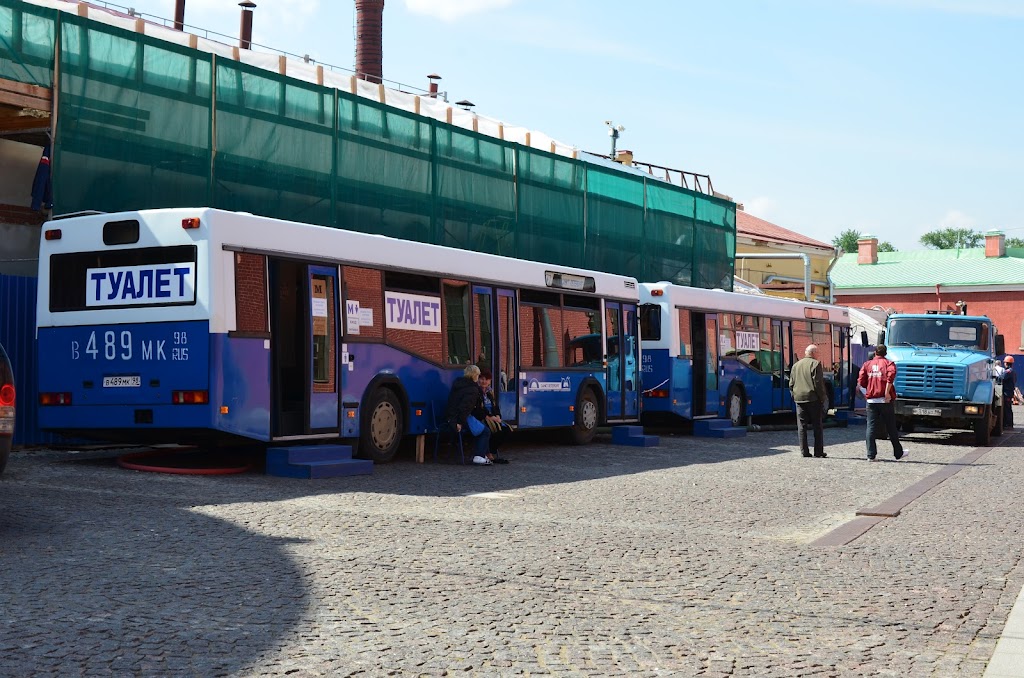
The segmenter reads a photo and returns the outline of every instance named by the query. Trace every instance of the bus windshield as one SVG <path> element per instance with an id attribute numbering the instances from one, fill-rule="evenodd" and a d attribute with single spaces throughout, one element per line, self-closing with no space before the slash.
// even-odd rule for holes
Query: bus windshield
<path id="1" fill-rule="evenodd" d="M 891 346 L 936 347 L 957 347 L 975 350 L 987 350 L 989 345 L 989 326 L 985 322 L 973 320 L 963 320 L 948 316 L 937 316 L 933 318 L 916 318 L 894 319 L 890 323 L 887 343 Z"/>

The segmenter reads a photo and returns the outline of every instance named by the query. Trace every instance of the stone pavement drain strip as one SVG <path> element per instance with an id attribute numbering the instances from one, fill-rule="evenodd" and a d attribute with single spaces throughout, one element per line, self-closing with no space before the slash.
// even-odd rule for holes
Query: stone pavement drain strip
<path id="1" fill-rule="evenodd" d="M 810 543 L 810 546 L 842 546 L 850 543 L 861 536 L 878 523 L 885 519 L 898 516 L 903 508 L 945 480 L 959 472 L 993 449 L 992 447 L 979 447 L 941 469 L 923 478 L 904 490 L 874 506 L 856 510 L 856 518 L 842 525 Z"/>

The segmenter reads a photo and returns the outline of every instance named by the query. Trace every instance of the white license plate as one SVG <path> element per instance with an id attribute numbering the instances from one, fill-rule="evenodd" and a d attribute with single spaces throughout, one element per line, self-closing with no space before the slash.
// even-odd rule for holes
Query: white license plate
<path id="1" fill-rule="evenodd" d="M 141 384 L 141 378 L 137 375 L 131 376 L 107 376 L 103 378 L 103 387 L 139 387 Z"/>
<path id="2" fill-rule="evenodd" d="M 941 416 L 942 410 L 938 408 L 913 408 L 911 413 L 915 415 L 926 416 Z"/>

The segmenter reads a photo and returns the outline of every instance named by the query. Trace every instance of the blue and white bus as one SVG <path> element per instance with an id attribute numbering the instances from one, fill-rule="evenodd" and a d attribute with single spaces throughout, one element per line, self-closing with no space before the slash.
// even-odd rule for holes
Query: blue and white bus
<path id="1" fill-rule="evenodd" d="M 789 368 L 812 342 L 819 346 L 831 408 L 849 405 L 851 395 L 849 310 L 845 307 L 758 295 L 686 287 L 664 283 L 641 283 L 641 313 L 643 400 L 645 418 L 668 419 L 730 418 L 734 425 L 745 425 L 751 416 L 796 411 L 788 387 Z"/>
<path id="2" fill-rule="evenodd" d="M 234 437 L 257 441 L 340 438 L 356 441 L 359 456 L 380 462 L 393 458 L 403 436 L 433 432 L 441 419 L 451 384 L 471 362 L 493 373 L 503 417 L 519 429 L 564 428 L 576 444 L 590 441 L 598 424 L 639 420 L 638 282 L 632 278 L 198 207 L 87 215 L 48 222 L 41 241 L 38 308 L 40 422 L 47 429 L 108 439 L 181 441 L 211 437 Z"/>

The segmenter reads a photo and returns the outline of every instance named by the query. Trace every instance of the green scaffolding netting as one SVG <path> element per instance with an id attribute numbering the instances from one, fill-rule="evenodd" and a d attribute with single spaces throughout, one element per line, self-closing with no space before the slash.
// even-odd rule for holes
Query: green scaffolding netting
<path id="1" fill-rule="evenodd" d="M 55 27 L 59 34 L 59 104 L 53 162 L 55 211 L 61 213 L 90 209 L 106 211 L 204 205 L 547 262 L 631 275 L 639 279 L 731 289 L 735 243 L 735 204 L 640 175 L 520 146 L 342 92 L 64 13 L 26 12 L 23 4 L 0 0 L 0 10 L 25 22 L 49 21 L 49 45 L 52 53 Z M 40 49 L 0 60 L 5 77 L 28 82 L 29 75 L 16 73 Z M 45 31 L 38 27 L 20 33 L 35 35 L 32 45 L 46 44 Z M 45 82 L 54 65 L 50 64 L 32 77 Z"/>

